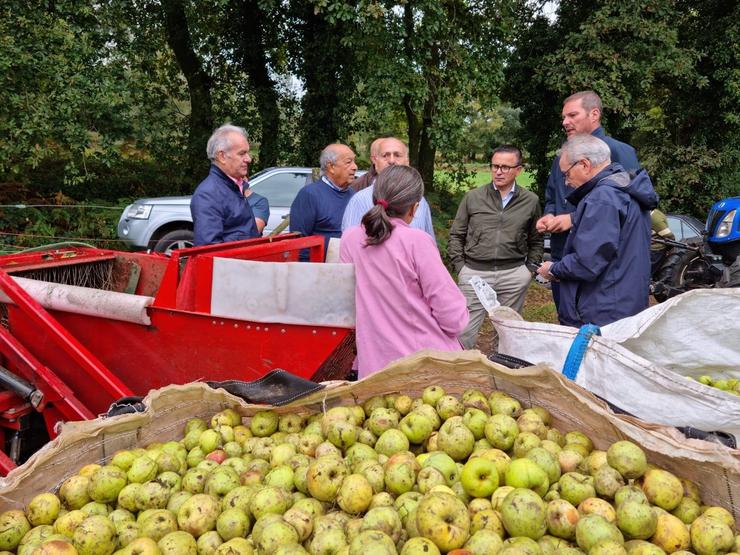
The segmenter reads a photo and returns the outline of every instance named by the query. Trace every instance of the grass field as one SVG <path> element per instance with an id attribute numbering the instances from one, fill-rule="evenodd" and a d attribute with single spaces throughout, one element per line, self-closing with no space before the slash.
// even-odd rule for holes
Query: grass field
<path id="1" fill-rule="evenodd" d="M 472 188 L 487 184 L 491 182 L 491 173 L 487 164 L 468 164 L 465 168 L 473 174 L 471 185 Z M 517 179 L 517 184 L 530 189 L 534 182 L 533 175 L 524 169 Z"/>

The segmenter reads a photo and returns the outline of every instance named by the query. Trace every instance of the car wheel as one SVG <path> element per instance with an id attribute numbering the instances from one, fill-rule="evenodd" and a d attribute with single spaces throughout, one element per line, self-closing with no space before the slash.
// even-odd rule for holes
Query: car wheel
<path id="1" fill-rule="evenodd" d="M 162 253 L 169 255 L 173 249 L 174 250 L 192 247 L 193 246 L 194 234 L 192 230 L 186 229 L 178 229 L 169 232 L 162 236 L 154 245 L 152 250 L 155 252 Z"/>

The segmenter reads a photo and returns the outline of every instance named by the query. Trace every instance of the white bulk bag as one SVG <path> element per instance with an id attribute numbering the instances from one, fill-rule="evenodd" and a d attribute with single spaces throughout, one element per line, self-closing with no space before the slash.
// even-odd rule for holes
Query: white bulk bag
<path id="1" fill-rule="evenodd" d="M 740 397 L 699 383 L 683 376 L 709 374 L 740 378 L 740 321 L 737 316 L 740 305 L 740 290 L 696 290 L 674 298 L 634 316 L 603 327 L 600 336 L 594 335 L 590 339 L 575 377 L 575 382 L 624 410 L 646 421 L 680 427 L 689 426 L 705 431 L 722 431 L 732 434 L 740 441 Z M 579 329 L 558 325 L 523 321 L 517 313 L 505 307 L 495 307 L 489 312 L 499 337 L 499 352 L 537 364 L 544 363 L 561 372 L 572 345 L 579 333 Z"/>

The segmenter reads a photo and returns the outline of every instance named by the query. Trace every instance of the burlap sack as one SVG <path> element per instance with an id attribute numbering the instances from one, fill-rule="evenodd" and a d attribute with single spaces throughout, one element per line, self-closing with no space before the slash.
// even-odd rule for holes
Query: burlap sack
<path id="1" fill-rule="evenodd" d="M 360 403 L 374 395 L 396 392 L 417 396 L 430 384 L 441 384 L 446 391 L 458 394 L 469 388 L 478 388 L 487 393 L 496 388 L 510 393 L 527 406 L 535 404 L 545 407 L 552 413 L 554 426 L 564 432 L 579 430 L 590 436 L 598 449 L 620 439 L 631 439 L 644 447 L 650 461 L 698 483 L 705 502 L 723 506 L 732 511 L 737 520 L 740 516 L 740 452 L 707 442 L 686 439 L 674 429 L 646 424 L 635 419 L 613 415 L 603 403 L 585 390 L 543 365 L 513 371 L 494 364 L 478 352 L 450 353 L 423 351 L 392 364 L 385 370 L 357 383 L 331 382 L 325 389 L 292 404 L 274 409 L 279 413 L 297 412 L 308 414 L 338 405 Z M 216 391 L 198 383 L 180 386 L 172 386 L 151 392 L 145 401 L 147 412 L 65 425 L 61 435 L 0 482 L 0 509 L 21 508 L 37 493 L 56 489 L 63 479 L 72 474 L 84 464 L 109 460 L 115 450 L 181 438 L 184 422 L 193 417 L 209 417 L 222 408 L 233 407 L 247 418 L 265 406 L 249 405 L 222 390 Z"/>

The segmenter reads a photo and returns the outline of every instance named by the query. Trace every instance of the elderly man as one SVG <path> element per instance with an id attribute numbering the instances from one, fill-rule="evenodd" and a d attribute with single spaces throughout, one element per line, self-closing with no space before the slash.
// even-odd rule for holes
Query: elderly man
<path id="1" fill-rule="evenodd" d="M 354 180 L 350 185 L 351 188 L 354 192 L 358 192 L 368 187 L 373 184 L 377 175 L 378 171 L 377 165 L 380 152 L 380 145 L 385 138 L 381 137 L 374 140 L 371 144 L 369 148 L 371 165 L 369 171 Z"/>
<path id="2" fill-rule="evenodd" d="M 609 137 L 601 126 L 601 118 L 603 109 L 600 97 L 594 91 L 582 91 L 565 98 L 562 111 L 562 124 L 568 138 L 581 134 L 590 134 L 603 140 L 609 147 L 611 160 L 622 165 L 625 170 L 633 175 L 639 170 L 640 166 L 634 149 L 629 145 Z M 570 191 L 565 182 L 565 177 L 559 167 L 559 156 L 553 162 L 545 193 L 544 215 L 537 224 L 538 232 L 551 232 L 551 256 L 554 261 L 561 259 L 568 231 L 571 226 L 571 217 L 574 207 L 565 200 Z M 559 284 L 553 282 L 552 293 L 557 308 L 559 301 Z"/>
<path id="3" fill-rule="evenodd" d="M 561 261 L 543 263 L 537 272 L 545 278 L 559 280 L 560 288 L 559 319 L 562 324 L 578 327 L 589 322 L 601 326 L 638 313 L 648 306 L 650 275 L 650 247 L 651 225 L 650 211 L 657 206 L 658 197 L 646 172 L 641 170 L 633 179 L 621 164 L 611 162 L 609 146 L 602 140 L 591 135 L 579 135 L 569 139 L 562 148 L 559 160 L 559 168 L 571 190 L 566 199 L 576 207 L 572 217 L 572 228 L 568 236 Z"/>
<path id="4" fill-rule="evenodd" d="M 320 158 L 321 178 L 301 189 L 295 197 L 290 210 L 290 230 L 308 236 L 316 234 L 325 237 L 325 253 L 330 238 L 340 238 L 342 229 L 342 219 L 346 206 L 353 194 L 349 186 L 353 180 L 357 167 L 354 153 L 348 146 L 341 144 L 330 144 L 322 151 Z M 308 251 L 301 252 L 301 260 L 308 260 Z"/>
<path id="5" fill-rule="evenodd" d="M 207 154 L 212 164 L 208 175 L 198 186 L 192 197 L 190 206 L 194 229 L 194 245 L 198 246 L 252 238 L 260 235 L 250 203 L 244 194 L 246 177 L 251 159 L 249 152 L 250 147 L 245 129 L 232 125 L 223 125 L 214 132 L 207 142 Z"/>
<path id="6" fill-rule="evenodd" d="M 495 290 L 500 303 L 521 313 L 528 287 L 534 271 L 529 269 L 539 264 L 543 255 L 543 236 L 536 231 L 536 223 L 541 214 L 538 198 L 536 194 L 516 184 L 516 177 L 522 172 L 522 159 L 520 150 L 509 144 L 494 149 L 491 161 L 492 183 L 467 192 L 459 207 L 450 232 L 448 247 L 448 253 L 454 268 L 458 273 L 459 286 L 467 299 L 470 316 L 469 324 L 459 338 L 464 347 L 469 349 L 474 347 L 486 312 L 469 282 L 473 276 L 479 276 Z"/>
<path id="7" fill-rule="evenodd" d="M 393 165 L 409 165 L 408 149 L 405 143 L 396 138 L 381 139 L 378 147 L 378 151 L 375 161 L 375 167 L 378 174 L 386 168 Z M 374 184 L 372 184 L 354 195 L 350 200 L 346 208 L 342 221 L 342 231 L 354 225 L 360 224 L 364 215 L 372 208 Z M 410 226 L 427 232 L 436 241 L 431 218 L 431 214 L 428 202 L 422 197 L 419 207 L 416 211 Z"/>

